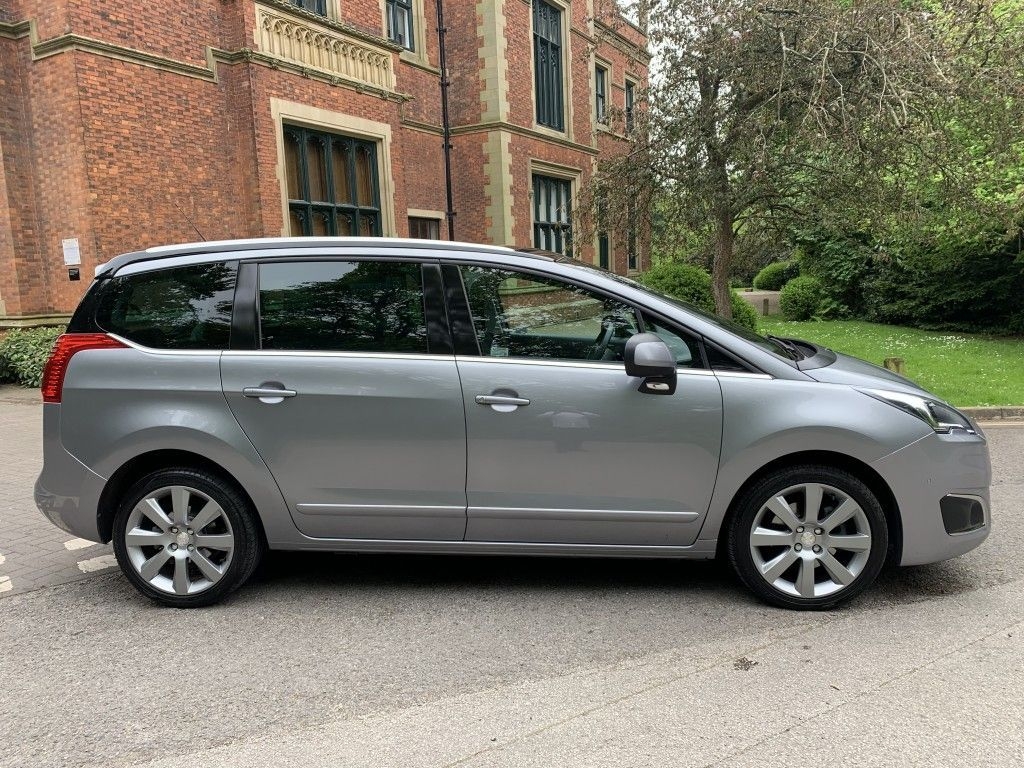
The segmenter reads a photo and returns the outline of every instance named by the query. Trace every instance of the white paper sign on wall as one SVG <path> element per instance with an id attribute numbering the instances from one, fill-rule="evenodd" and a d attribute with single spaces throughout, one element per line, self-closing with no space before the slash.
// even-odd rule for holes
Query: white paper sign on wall
<path id="1" fill-rule="evenodd" d="M 67 266 L 81 265 L 81 258 L 79 242 L 77 238 L 62 239 L 64 263 Z"/>

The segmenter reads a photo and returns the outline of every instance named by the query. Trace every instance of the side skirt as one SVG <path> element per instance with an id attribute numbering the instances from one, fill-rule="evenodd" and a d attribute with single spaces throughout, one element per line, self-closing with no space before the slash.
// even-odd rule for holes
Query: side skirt
<path id="1" fill-rule="evenodd" d="M 328 551 L 358 553 L 394 553 L 537 556 L 701 559 L 713 559 L 716 554 L 716 540 L 699 540 L 688 546 L 632 546 L 538 543 L 446 541 L 378 540 L 364 539 L 322 539 L 306 537 L 299 541 L 294 540 L 270 542 L 269 547 L 273 550 L 308 551 Z"/>

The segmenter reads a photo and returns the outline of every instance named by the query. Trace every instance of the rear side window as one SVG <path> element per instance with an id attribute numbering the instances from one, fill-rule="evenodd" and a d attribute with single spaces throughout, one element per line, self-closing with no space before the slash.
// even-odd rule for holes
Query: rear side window
<path id="1" fill-rule="evenodd" d="M 160 349 L 223 350 L 229 347 L 233 297 L 237 272 L 237 262 L 230 262 L 179 267 L 111 278 L 104 288 L 97 307 L 96 322 L 103 329 L 144 346 Z"/>
<path id="2" fill-rule="evenodd" d="M 259 300 L 261 348 L 275 350 L 428 353 L 421 264 L 386 261 L 321 261 L 268 263 L 259 266 Z"/>

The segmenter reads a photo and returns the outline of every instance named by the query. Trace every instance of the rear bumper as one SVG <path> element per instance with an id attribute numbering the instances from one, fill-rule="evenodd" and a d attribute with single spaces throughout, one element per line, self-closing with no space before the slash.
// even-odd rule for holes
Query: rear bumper
<path id="1" fill-rule="evenodd" d="M 42 471 L 35 485 L 34 497 L 37 507 L 52 523 L 70 534 L 93 541 L 102 541 L 98 528 L 98 502 L 106 481 L 65 450 L 59 439 L 60 404 L 43 404 L 44 463 Z"/>
<path id="2" fill-rule="evenodd" d="M 916 565 L 936 562 L 961 555 L 980 545 L 991 532 L 990 494 L 991 469 L 987 444 L 984 436 L 955 432 L 949 435 L 931 434 L 875 462 L 872 466 L 887 482 L 895 497 L 900 510 L 903 539 L 901 565 Z M 951 519 L 948 514 L 944 522 L 943 506 L 949 507 L 949 496 L 971 499 L 981 506 L 980 519 L 966 526 L 969 530 L 951 533 L 946 531 Z"/>

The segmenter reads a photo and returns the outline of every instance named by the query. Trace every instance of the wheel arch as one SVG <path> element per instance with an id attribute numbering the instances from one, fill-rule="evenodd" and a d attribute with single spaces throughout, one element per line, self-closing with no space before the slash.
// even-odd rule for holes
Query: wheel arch
<path id="1" fill-rule="evenodd" d="M 171 468 L 183 468 L 205 471 L 218 476 L 231 485 L 244 498 L 251 510 L 265 547 L 267 539 L 261 515 L 252 497 L 241 483 L 226 468 L 209 458 L 190 451 L 178 449 L 158 449 L 141 454 L 125 462 L 112 474 L 102 490 L 97 508 L 97 529 L 105 544 L 112 539 L 113 523 L 120 497 L 136 482 L 154 471 Z"/>
<path id="2" fill-rule="evenodd" d="M 738 509 L 739 502 L 752 486 L 772 473 L 796 466 L 813 464 L 847 471 L 865 483 L 876 497 L 881 505 L 888 524 L 889 549 L 886 560 L 887 564 L 899 563 L 902 557 L 903 539 L 901 512 L 895 496 L 884 478 L 869 465 L 858 459 L 842 453 L 822 450 L 813 450 L 790 453 L 772 460 L 753 472 L 733 495 L 717 531 L 717 557 L 725 556 L 726 534 Z"/>

